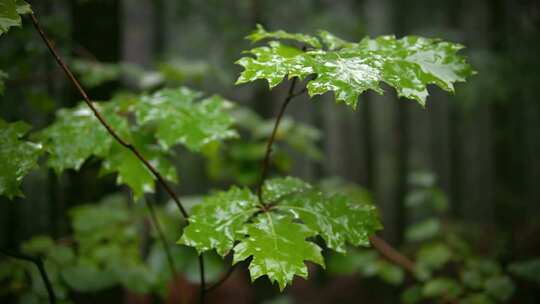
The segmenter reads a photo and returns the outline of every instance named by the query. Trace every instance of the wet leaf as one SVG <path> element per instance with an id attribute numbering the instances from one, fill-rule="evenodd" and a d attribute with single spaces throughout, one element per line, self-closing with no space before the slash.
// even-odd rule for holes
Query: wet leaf
<path id="1" fill-rule="evenodd" d="M 267 213 L 263 216 L 258 216 L 254 222 L 247 225 L 240 231 L 247 236 L 239 242 L 234 248 L 234 254 L 233 263 L 237 263 L 251 257 L 253 258 L 249 267 L 252 282 L 263 275 L 267 275 L 271 282 L 277 282 L 281 291 L 290 283 L 295 275 L 305 278 L 308 276 L 308 271 L 305 261 L 311 261 L 320 265 L 324 266 L 324 262 L 321 253 L 321 248 L 315 244 L 306 240 L 309 237 L 313 236 L 317 233 L 309 229 L 306 226 L 292 222 L 292 218 L 288 217 L 276 216 Z"/>
<path id="2" fill-rule="evenodd" d="M 269 180 L 265 186 L 264 197 L 269 201 L 276 201 L 276 208 L 290 214 L 295 218 L 300 220 L 311 229 L 318 232 L 325 241 L 328 247 L 336 251 L 344 253 L 346 243 L 356 246 L 369 246 L 369 236 L 382 228 L 378 220 L 378 215 L 375 206 L 361 202 L 354 202 L 346 195 L 336 195 L 328 196 L 297 179 L 289 178 Z"/>
<path id="3" fill-rule="evenodd" d="M 22 21 L 20 15 L 32 13 L 31 8 L 29 4 L 22 0 L 0 0 L 0 35 L 5 33 L 12 27 L 17 27 L 21 26 Z"/>
<path id="4" fill-rule="evenodd" d="M 306 51 L 274 41 L 269 41 L 267 45 L 245 52 L 253 56 L 242 57 L 237 63 L 245 68 L 237 80 L 237 84 L 263 79 L 267 80 L 271 88 L 282 82 L 285 76 L 304 79 L 309 75 L 316 75 L 307 84 L 308 94 L 313 96 L 333 91 L 337 102 L 342 102 L 356 109 L 358 96 L 366 90 L 372 90 L 382 94 L 381 81 L 395 88 L 399 96 L 414 100 L 424 107 L 428 94 L 427 85 L 434 84 L 449 92 L 454 92 L 454 83 L 462 82 L 475 73 L 462 56 L 458 55 L 463 46 L 445 41 L 414 36 L 407 36 L 397 40 L 395 36 L 383 36 L 373 39 L 365 38 L 359 43 L 347 42 L 325 31 L 320 31 L 319 36 L 329 50 L 320 49 L 320 45 L 312 44 L 316 49 Z M 269 33 L 260 28 L 247 38 L 253 41 L 270 38 L 300 41 L 306 43 L 306 39 L 315 37 L 296 34 L 289 34 L 282 31 Z"/>
<path id="5" fill-rule="evenodd" d="M 262 195 L 262 204 L 255 195 L 246 189 L 232 188 L 226 192 L 219 192 L 206 198 L 203 203 L 194 207 L 192 215 L 179 243 L 194 247 L 200 252 L 215 249 L 224 257 L 233 247 L 235 263 L 253 256 L 250 266 L 252 281 L 266 274 L 272 282 L 277 282 L 281 290 L 292 281 L 293 275 L 307 277 L 307 269 L 303 261 L 312 261 L 324 266 L 319 246 L 305 239 L 319 235 L 327 241 L 328 247 L 341 252 L 345 251 L 344 247 L 347 242 L 353 245 L 369 245 L 368 236 L 381 227 L 374 206 L 359 203 L 342 196 L 327 196 L 315 188 L 300 179 L 288 177 L 268 180 L 264 185 Z M 392 269 L 387 269 L 386 277 L 396 281 L 400 275 Z"/>
<path id="6" fill-rule="evenodd" d="M 315 48 L 321 48 L 322 46 L 320 42 L 316 37 L 308 35 L 296 33 L 296 34 L 286 32 L 282 30 L 275 31 L 271 32 L 266 31 L 262 25 L 258 24 L 257 23 L 256 30 L 250 34 L 245 38 L 254 43 L 266 39 L 278 39 L 291 40 L 299 42 Z"/>
<path id="7" fill-rule="evenodd" d="M 138 121 L 141 125 L 156 124 L 156 137 L 158 141 L 165 149 L 177 144 L 182 144 L 191 150 L 197 152 L 210 143 L 236 137 L 236 133 L 232 128 L 234 120 L 225 110 L 232 106 L 230 102 L 216 95 L 200 100 L 201 93 L 183 87 L 178 89 L 165 89 L 148 96 L 143 96 L 135 106 L 135 112 Z"/>
<path id="8" fill-rule="evenodd" d="M 179 243 L 196 248 L 200 252 L 216 249 L 219 254 L 223 256 L 227 254 L 232 248 L 235 241 L 239 239 L 237 231 L 241 229 L 246 221 L 257 211 L 256 207 L 258 202 L 256 197 L 247 189 L 242 189 L 234 187 L 225 192 L 219 192 L 213 195 L 206 197 L 202 203 L 195 206 L 189 219 L 189 225 L 185 228 Z"/>
<path id="9" fill-rule="evenodd" d="M 101 174 L 113 173 L 117 173 L 117 184 L 125 184 L 131 188 L 135 199 L 139 199 L 146 193 L 153 193 L 155 189 L 155 178 L 151 171 L 129 150 L 115 142 L 110 152 L 103 161 L 101 170 Z M 167 158 L 168 154 L 158 147 L 150 142 L 144 142 L 144 138 L 135 142 L 135 146 L 138 146 L 140 152 L 167 181 L 177 182 L 176 168 L 171 164 Z"/>
<path id="10" fill-rule="evenodd" d="M 39 156 L 43 151 L 41 144 L 30 142 L 22 138 L 27 134 L 31 127 L 23 122 L 8 123 L 0 119 L 0 195 L 6 196 L 11 199 L 17 196 L 23 196 L 20 186 L 24 177 L 31 170 L 37 166 L 37 161 Z"/>
<path id="11" fill-rule="evenodd" d="M 59 174 L 66 169 L 73 169 L 78 170 L 86 160 L 92 156 L 101 157 L 107 156 L 114 140 L 100 123 L 86 104 L 81 104 L 71 109 L 63 109 L 58 112 L 55 122 L 40 132 L 39 137 L 43 142 L 46 150 L 49 154 L 47 164 Z M 123 118 L 117 115 L 108 107 L 102 107 L 96 104 L 97 108 L 103 111 L 104 116 L 107 120 L 120 134 L 125 135 L 127 132 L 127 121 Z"/>

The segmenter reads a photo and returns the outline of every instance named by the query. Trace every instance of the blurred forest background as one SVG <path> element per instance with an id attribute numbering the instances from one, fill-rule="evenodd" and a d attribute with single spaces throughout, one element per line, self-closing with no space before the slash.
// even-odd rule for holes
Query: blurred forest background
<path id="1" fill-rule="evenodd" d="M 478 73 L 466 83 L 456 85 L 456 95 L 451 96 L 436 87 L 431 90 L 426 109 L 409 100 L 398 100 L 392 89 L 386 95 L 365 94 L 360 97 L 358 110 L 354 112 L 324 96 L 309 101 L 305 95 L 294 100 L 287 114 L 296 120 L 316 127 L 321 132 L 311 137 L 322 139 L 315 144 L 320 154 L 310 158 L 292 151 L 293 159 L 289 162 L 291 174 L 310 180 L 336 176 L 369 190 L 380 209 L 384 225 L 383 238 L 397 247 L 404 244 L 406 227 L 420 215 L 406 207 L 406 199 L 415 186 L 411 176 L 427 175 L 448 199 L 449 216 L 460 221 L 463 229 L 476 236 L 478 251 L 502 262 L 530 258 L 540 253 L 540 105 L 536 90 L 540 84 L 540 2 L 533 0 L 456 0 L 452 1 L 328 0 L 267 1 L 257 0 L 89 0 L 57 1 L 29 1 L 56 44 L 78 69 L 94 100 L 108 100 L 120 90 L 143 90 L 159 77 L 209 93 L 216 93 L 252 109 L 263 118 L 274 118 L 288 87 L 284 84 L 271 91 L 263 80 L 254 85 L 233 86 L 241 68 L 233 63 L 250 44 L 244 37 L 259 23 L 271 30 L 312 33 L 325 29 L 347 40 L 358 41 L 363 37 L 387 34 L 437 37 L 466 45 L 465 54 Z M 67 172 L 60 176 L 43 167 L 26 179 L 24 185 L 25 198 L 12 201 L 0 198 L 0 248 L 14 248 L 38 233 L 58 238 L 70 234 L 68 210 L 83 203 L 97 202 L 106 194 L 126 190 L 115 185 L 113 177 L 97 178 L 97 168 L 90 163 L 77 172 Z M 24 27 L 1 39 L 0 67 L 9 74 L 0 106 L 1 117 L 9 121 L 22 119 L 38 129 L 52 122 L 56 109 L 75 105 L 80 99 L 62 74 L 26 19 Z M 208 177 L 205 159 L 179 150 L 179 184 L 175 185 L 182 195 L 197 195 L 225 185 Z M 112 79 L 84 79 L 85 63 L 96 61 L 107 63 L 123 62 L 136 65 L 146 73 L 141 78 L 110 71 L 99 76 Z M 535 303 L 533 293 L 522 293 L 522 303 Z M 168 198 L 159 191 L 155 199 L 162 203 Z M 381 298 L 393 302 L 392 294 Z"/>

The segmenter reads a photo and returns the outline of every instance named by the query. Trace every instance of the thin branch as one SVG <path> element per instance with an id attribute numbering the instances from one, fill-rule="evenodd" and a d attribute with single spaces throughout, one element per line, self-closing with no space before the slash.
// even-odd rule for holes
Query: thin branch
<path id="1" fill-rule="evenodd" d="M 376 250 L 383 255 L 386 259 L 395 264 L 403 268 L 410 273 L 414 273 L 415 263 L 411 260 L 402 254 L 384 240 L 375 235 L 371 235 L 369 239 L 370 239 L 371 243 Z"/>
<path id="2" fill-rule="evenodd" d="M 119 136 L 116 132 L 107 122 L 94 105 L 78 80 L 71 71 L 51 42 L 47 37 L 34 14 L 29 14 L 33 25 L 46 45 L 52 55 L 63 70 L 69 79 L 83 98 L 85 102 L 93 112 L 95 116 L 106 129 L 111 136 L 120 144 L 131 151 L 152 173 L 170 196 L 186 220 L 190 217 L 178 197 L 163 177 L 134 146 Z M 201 289 L 202 301 L 204 301 L 204 292 L 205 280 L 204 271 L 201 271 Z M 199 258 L 200 269 L 204 270 L 204 260 L 201 254 Z"/>
<path id="3" fill-rule="evenodd" d="M 175 279 L 176 270 L 173 258 L 166 238 L 159 221 L 155 210 L 153 204 L 144 199 L 148 209 L 155 229 L 161 242 L 166 255 L 168 264 L 170 269 L 173 280 Z"/>
<path id="4" fill-rule="evenodd" d="M 114 139 L 123 146 L 128 149 L 149 169 L 159 182 L 165 189 L 174 201 L 185 218 L 188 219 L 188 214 L 181 203 L 178 197 L 162 176 L 149 162 L 140 152 L 140 151 L 131 144 L 122 138 L 118 134 L 107 122 L 91 101 L 83 87 L 59 54 L 49 39 L 48 39 L 40 25 L 35 15 L 31 13 L 30 17 L 35 28 L 48 48 L 52 55 L 63 70 L 69 79 L 83 98 L 85 102 L 103 126 Z"/>
<path id="5" fill-rule="evenodd" d="M 262 190 L 263 184 L 266 178 L 267 172 L 269 168 L 273 142 L 274 142 L 277 131 L 282 118 L 288 105 L 293 98 L 299 95 L 294 93 L 294 92 L 298 79 L 296 76 L 292 81 L 292 82 L 289 88 L 288 93 L 281 107 L 275 122 L 273 130 L 271 135 L 268 139 L 265 156 L 262 163 L 262 168 L 257 189 L 257 194 L 260 204 L 264 206 L 265 204 L 262 199 Z"/>
<path id="6" fill-rule="evenodd" d="M 56 304 L 56 296 L 48 275 L 44 267 L 43 261 L 38 257 L 28 255 L 21 253 L 14 252 L 4 249 L 0 249 L 0 253 L 12 258 L 18 259 L 30 262 L 36 265 L 38 269 L 47 291 L 50 304 Z"/>
<path id="7" fill-rule="evenodd" d="M 231 266 L 225 274 L 215 283 L 207 288 L 206 287 L 206 292 L 210 292 L 216 289 L 222 285 L 232 274 L 236 268 L 238 264 L 234 264 L 236 265 Z"/>
<path id="8" fill-rule="evenodd" d="M 206 291 L 205 272 L 204 263 L 203 254 L 202 252 L 199 256 L 199 260 L 200 278 L 201 278 L 200 283 L 200 298 L 199 300 L 201 304 L 204 304 L 205 300 Z"/>

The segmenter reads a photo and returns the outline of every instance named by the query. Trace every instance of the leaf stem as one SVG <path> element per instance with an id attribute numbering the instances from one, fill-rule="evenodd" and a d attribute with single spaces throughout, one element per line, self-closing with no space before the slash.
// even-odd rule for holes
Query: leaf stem
<path id="1" fill-rule="evenodd" d="M 30 18 L 34 27 L 39 34 L 43 41 L 58 64 L 63 70 L 67 77 L 72 83 L 83 98 L 85 102 L 92 111 L 94 115 L 106 129 L 111 136 L 120 144 L 131 151 L 152 173 L 173 200 L 183 216 L 187 220 L 189 215 L 183 206 L 179 198 L 155 167 L 151 165 L 148 161 L 135 146 L 125 140 L 109 125 L 105 119 L 93 104 L 88 95 L 78 80 L 74 75 L 69 67 L 64 61 L 52 43 L 48 38 L 39 23 L 34 13 L 30 14 Z M 205 290 L 204 261 L 202 254 L 199 258 L 199 266 L 201 270 L 200 280 L 201 290 L 201 303 L 203 303 Z"/>
<path id="2" fill-rule="evenodd" d="M 36 265 L 39 271 L 41 277 L 43 281 L 48 294 L 49 299 L 49 303 L 54 304 L 56 303 L 56 296 L 50 280 L 48 275 L 45 269 L 43 261 L 38 257 L 36 257 L 4 249 L 0 249 L 0 253 L 12 258 L 18 259 L 30 262 Z"/>

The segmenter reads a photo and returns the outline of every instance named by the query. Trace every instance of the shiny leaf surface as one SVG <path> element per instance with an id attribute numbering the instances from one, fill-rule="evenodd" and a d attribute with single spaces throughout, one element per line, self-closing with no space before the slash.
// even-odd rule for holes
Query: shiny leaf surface
<path id="1" fill-rule="evenodd" d="M 205 146 L 213 142 L 217 142 L 238 136 L 232 128 L 234 120 L 225 110 L 231 107 L 231 103 L 216 95 L 202 100 L 197 100 L 203 94 L 183 87 L 178 89 L 165 89 L 148 96 L 143 96 L 136 106 L 135 112 L 140 125 L 156 124 L 156 136 L 159 142 L 165 149 L 177 144 L 182 144 L 193 151 L 199 151 Z"/>
<path id="2" fill-rule="evenodd" d="M 251 33 L 245 38 L 254 43 L 266 39 L 278 39 L 291 40 L 299 42 L 310 46 L 316 48 L 321 48 L 322 46 L 320 42 L 316 37 L 308 35 L 297 33 L 289 33 L 282 30 L 275 31 L 271 32 L 266 31 L 262 25 L 258 24 L 257 23 L 256 30 Z"/>
<path id="3" fill-rule="evenodd" d="M 194 207 L 191 215 L 189 219 L 189 224 L 185 229 L 178 243 L 194 247 L 200 252 L 216 249 L 219 254 L 223 256 L 229 252 L 238 238 L 237 231 L 241 229 L 246 221 L 257 211 L 257 198 L 247 189 L 242 189 L 234 187 L 225 192 L 219 192 L 213 195 L 206 197 L 202 203 Z"/>
<path id="4" fill-rule="evenodd" d="M 39 137 L 43 142 L 47 151 L 49 154 L 48 165 L 55 170 L 58 174 L 67 169 L 73 169 L 77 170 L 81 167 L 85 160 L 93 156 L 104 157 L 108 154 L 114 139 L 108 134 L 106 129 L 101 125 L 92 112 L 85 104 L 80 104 L 72 109 L 63 109 L 58 112 L 55 122 L 40 133 Z M 116 115 L 106 107 L 104 114 L 110 124 L 123 133 L 126 133 L 127 125 L 127 121 Z M 98 107 L 98 109 L 103 109 L 103 107 Z"/>
<path id="5" fill-rule="evenodd" d="M 375 208 L 371 204 L 356 202 L 343 195 L 327 196 L 314 187 L 297 178 L 288 177 L 268 180 L 263 186 L 262 205 L 256 196 L 246 189 L 232 188 L 226 192 L 219 192 L 206 198 L 203 203 L 194 207 L 189 222 L 179 243 L 194 247 L 200 252 L 215 249 L 224 257 L 232 248 L 234 252 L 234 263 L 253 257 L 249 269 L 253 280 L 266 274 L 272 282 L 277 282 L 281 290 L 290 283 L 295 275 L 306 278 L 308 273 L 303 261 L 312 261 L 324 266 L 319 246 L 305 239 L 319 235 L 327 242 L 328 247 L 345 253 L 345 244 L 369 246 L 368 236 L 381 228 Z M 398 274 L 387 269 L 385 276 L 391 280 L 397 280 Z"/>
<path id="6" fill-rule="evenodd" d="M 101 171 L 102 174 L 111 173 L 117 173 L 117 184 L 124 184 L 129 186 L 132 190 L 135 199 L 142 197 L 144 193 L 150 193 L 154 192 L 154 177 L 150 170 L 130 151 L 114 142 L 110 152 L 103 161 Z M 174 167 L 168 160 L 165 152 L 146 138 L 140 138 L 134 142 L 142 154 L 158 171 L 166 179 L 170 181 L 176 182 L 177 178 L 176 171 Z"/>
<path id="7" fill-rule="evenodd" d="M 32 169 L 37 166 L 37 161 L 39 156 L 42 152 L 42 145 L 21 139 L 28 133 L 31 127 L 25 123 L 22 122 L 8 123 L 0 119 L 0 195 L 4 195 L 11 199 L 16 196 L 24 196 L 19 188 L 25 175 Z"/>
<path id="8" fill-rule="evenodd" d="M 233 263 L 237 263 L 253 256 L 249 269 L 252 281 L 264 275 L 268 276 L 271 282 L 277 282 L 281 291 L 288 283 L 292 282 L 293 277 L 297 275 L 307 279 L 308 271 L 305 261 L 310 261 L 324 266 L 324 262 L 321 253 L 321 248 L 315 244 L 306 240 L 309 237 L 313 236 L 317 233 L 309 229 L 306 226 L 292 222 L 292 218 L 276 216 L 266 213 L 265 216 L 259 216 L 253 223 L 247 224 L 241 232 L 247 236 L 238 244 L 234 248 L 234 254 Z"/>
<path id="9" fill-rule="evenodd" d="M 342 195 L 328 196 L 297 179 L 291 178 L 269 180 L 265 186 L 265 197 L 270 197 L 276 202 L 276 208 L 291 214 L 294 218 L 299 219 L 307 226 L 313 230 L 318 232 L 325 241 L 328 247 L 336 251 L 344 253 L 347 242 L 355 246 L 369 246 L 369 236 L 381 228 L 375 207 L 369 204 L 351 201 L 349 197 Z"/>
<path id="10" fill-rule="evenodd" d="M 247 52 L 250 56 L 244 57 L 236 62 L 245 68 L 237 80 L 237 84 L 263 79 L 267 80 L 271 88 L 282 82 L 285 76 L 304 79 L 309 75 L 316 75 L 315 79 L 307 82 L 308 95 L 313 96 L 333 91 L 337 102 L 343 102 L 355 109 L 359 95 L 369 89 L 382 94 L 381 81 L 395 88 L 399 96 L 414 100 L 424 107 L 428 94 L 427 85 L 434 84 L 449 92 L 454 92 L 454 83 L 462 82 L 475 73 L 472 69 L 458 53 L 464 46 L 444 41 L 414 36 L 407 36 L 397 40 L 395 36 L 383 36 L 373 39 L 365 38 L 359 43 L 347 42 L 328 32 L 322 31 L 318 35 L 328 50 L 320 49 L 320 45 L 313 46 L 317 49 L 304 52 L 298 48 L 275 41 L 269 41 L 267 46 L 258 47 Z M 305 42 L 305 38 L 294 38 L 296 34 L 288 34 L 281 31 L 277 34 L 259 30 L 247 37 L 254 42 L 268 38 L 294 40 Z"/>
<path id="11" fill-rule="evenodd" d="M 22 21 L 20 15 L 33 13 L 29 4 L 22 0 L 0 0 L 0 35 L 5 33 L 12 27 L 17 27 L 21 26 Z"/>

